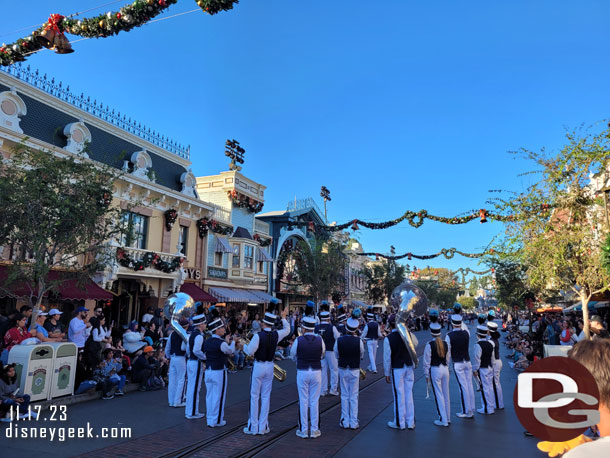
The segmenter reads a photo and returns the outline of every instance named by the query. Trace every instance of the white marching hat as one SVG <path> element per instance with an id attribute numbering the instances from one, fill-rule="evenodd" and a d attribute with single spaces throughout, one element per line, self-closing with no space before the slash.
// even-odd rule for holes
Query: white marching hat
<path id="1" fill-rule="evenodd" d="M 477 328 L 477 332 L 476 332 L 478 336 L 487 336 L 488 334 L 489 329 L 484 325 L 478 325 Z"/>
<path id="2" fill-rule="evenodd" d="M 494 322 L 488 322 L 487 325 L 487 329 L 488 327 L 489 331 L 497 331 L 498 327 L 498 324 Z"/>
<path id="3" fill-rule="evenodd" d="M 441 334 L 441 326 L 437 323 L 431 323 L 429 327 L 430 331 L 432 336 L 440 336 Z"/>
<path id="4" fill-rule="evenodd" d="M 302 326 L 305 330 L 312 331 L 315 329 L 316 322 L 315 318 L 308 316 L 307 316 L 302 319 L 301 324 L 301 328 Z"/>
<path id="5" fill-rule="evenodd" d="M 458 314 L 453 314 L 451 317 L 451 321 L 454 326 L 461 326 L 462 322 L 462 316 Z"/>
<path id="6" fill-rule="evenodd" d="M 357 331 L 359 327 L 359 322 L 357 319 L 353 318 L 348 318 L 346 324 L 346 330 L 349 332 L 353 333 Z"/>

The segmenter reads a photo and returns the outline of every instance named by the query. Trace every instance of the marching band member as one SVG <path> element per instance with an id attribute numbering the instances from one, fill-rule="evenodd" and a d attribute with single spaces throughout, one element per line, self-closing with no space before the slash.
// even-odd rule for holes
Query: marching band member
<path id="1" fill-rule="evenodd" d="M 423 367 L 427 382 L 431 382 L 432 389 L 436 404 L 439 419 L 434 421 L 434 425 L 449 427 L 450 419 L 449 371 L 448 368 L 448 344 L 441 339 L 441 326 L 437 323 L 430 324 L 430 332 L 434 339 L 427 343 L 424 352 L 424 358 Z"/>
<path id="2" fill-rule="evenodd" d="M 438 323 L 439 319 L 439 313 L 437 309 L 430 309 L 428 313 L 429 317 L 430 323 Z"/>
<path id="3" fill-rule="evenodd" d="M 169 336 L 165 349 L 165 352 L 170 361 L 169 365 L 168 380 L 168 399 L 170 407 L 186 407 L 185 399 L 186 359 L 186 344 L 178 333 L 174 331 Z M 179 324 L 186 329 L 188 325 L 188 319 L 180 319 Z"/>
<path id="4" fill-rule="evenodd" d="M 479 313 L 477 317 L 478 324 L 480 325 L 484 325 L 487 321 L 487 316 L 483 313 Z"/>
<path id="5" fill-rule="evenodd" d="M 342 335 L 346 335 L 347 331 L 346 330 L 346 323 L 347 317 L 346 313 L 345 308 L 342 303 L 338 305 L 336 312 L 336 319 L 337 323 L 336 327 L 340 334 Z"/>
<path id="6" fill-rule="evenodd" d="M 328 394 L 329 380 L 328 374 L 330 371 L 330 394 L 334 396 L 338 396 L 338 368 L 337 359 L 333 350 L 335 346 L 336 341 L 341 335 L 334 325 L 330 321 L 330 313 L 328 304 L 323 302 L 320 308 L 319 318 L 321 322 L 315 326 L 315 333 L 321 336 L 328 351 L 326 352 L 325 357 L 322 361 L 321 376 L 321 396 L 325 396 Z"/>
<path id="7" fill-rule="evenodd" d="M 461 304 L 456 302 L 453 307 L 454 313 L 454 314 L 459 315 L 461 316 L 462 312 L 462 306 Z M 461 329 L 469 332 L 467 324 L 462 320 Z"/>
<path id="8" fill-rule="evenodd" d="M 203 361 L 205 361 L 205 356 L 203 349 L 204 338 L 203 333 L 206 327 L 206 318 L 204 313 L 193 316 L 192 321 L 194 328 L 190 335 L 187 350 L 187 380 L 186 403 L 185 415 L 187 419 L 193 419 L 202 418 L 206 415 L 199 412 L 199 400 L 201 385 L 203 378 Z"/>
<path id="9" fill-rule="evenodd" d="M 269 306 L 263 318 L 263 330 L 254 335 L 249 344 L 244 346 L 244 353 L 255 358 L 251 376 L 250 391 L 250 407 L 248 425 L 243 429 L 244 433 L 253 435 L 258 434 L 266 434 L 270 431 L 268 421 L 270 398 L 274 373 L 274 360 L 277 344 L 291 333 L 290 325 L 286 319 L 288 309 L 286 307 L 282 312 L 282 330 L 271 330 L 277 319 L 276 310 L 279 301 L 275 299 Z M 260 412 L 259 409 L 259 398 L 260 400 Z"/>
<path id="10" fill-rule="evenodd" d="M 312 316 L 305 316 L 301 322 L 301 326 L 303 334 L 295 340 L 291 348 L 291 358 L 297 361 L 297 384 L 300 408 L 299 425 L 295 435 L 302 438 L 316 438 L 322 436 L 319 427 L 319 401 L 321 385 L 321 361 L 325 353 L 325 347 L 322 338 L 314 333 L 316 321 Z"/>
<path id="11" fill-rule="evenodd" d="M 448 346 L 450 357 L 453 361 L 456 376 L 460 390 L 462 410 L 462 412 L 455 414 L 461 418 L 473 418 L 475 406 L 474 391 L 472 381 L 473 372 L 468 350 L 470 336 L 468 331 L 461 329 L 462 319 L 460 315 L 452 315 L 451 320 L 453 330 L 448 333 L 445 340 Z"/>
<path id="12" fill-rule="evenodd" d="M 487 319 L 488 322 L 491 322 L 495 320 L 495 311 L 494 309 L 490 309 L 488 312 Z"/>
<path id="13" fill-rule="evenodd" d="M 500 381 L 500 375 L 503 364 L 500 358 L 500 346 L 499 342 L 500 336 L 497 323 L 490 321 L 487 325 L 490 332 L 490 338 L 494 345 L 493 376 L 494 397 L 496 408 L 500 410 L 504 410 L 503 393 Z"/>
<path id="14" fill-rule="evenodd" d="M 313 318 L 317 324 L 319 323 L 319 319 L 316 315 L 316 305 L 313 301 L 309 300 L 308 300 L 306 304 L 306 305 L 303 316 L 308 316 Z"/>
<path id="15" fill-rule="evenodd" d="M 358 320 L 352 317 L 347 322 L 345 326 L 347 334 L 338 338 L 334 346 L 334 352 L 335 356 L 338 361 L 340 382 L 341 386 L 341 415 L 340 426 L 346 429 L 350 428 L 355 429 L 359 428 L 358 413 L 358 406 L 360 367 L 360 360 L 364 353 L 364 346 L 362 341 L 357 335 L 359 324 Z"/>
<path id="16" fill-rule="evenodd" d="M 362 334 L 363 338 L 366 342 L 369 359 L 369 366 L 368 370 L 373 373 L 377 374 L 376 361 L 376 357 L 378 345 L 378 340 L 381 336 L 378 323 L 375 320 L 375 316 L 372 310 L 372 307 L 368 307 L 366 316 L 369 320 L 365 326 Z"/>
<path id="17" fill-rule="evenodd" d="M 391 382 L 393 386 L 394 408 L 395 421 L 390 421 L 386 424 L 393 429 L 403 429 L 407 428 L 411 430 L 415 428 L 415 421 L 413 397 L 412 391 L 414 380 L 413 362 L 405 344 L 401 336 L 396 329 L 396 315 L 392 314 L 388 319 L 388 323 L 391 330 L 390 334 L 384 339 L 384 358 L 383 358 L 385 378 L 387 383 Z"/>
<path id="18" fill-rule="evenodd" d="M 205 341 L 204 345 L 207 367 L 205 373 L 206 397 L 207 427 L 218 427 L 226 425 L 224 418 L 224 406 L 226 398 L 227 376 L 226 367 L 227 355 L 233 355 L 235 351 L 235 339 L 228 345 L 227 338 L 223 338 L 226 333 L 224 323 L 220 317 L 216 308 L 212 308 L 211 313 L 212 319 L 208 326 L 212 336 Z"/>
<path id="19" fill-rule="evenodd" d="M 488 328 L 482 324 L 477 327 L 477 334 L 478 340 L 475 346 L 475 350 L 472 367 L 474 373 L 477 374 L 481 384 L 481 391 L 482 405 L 481 409 L 477 409 L 477 412 L 483 414 L 493 414 L 495 410 L 495 402 L 493 392 L 493 376 L 494 344 L 488 338 Z"/>

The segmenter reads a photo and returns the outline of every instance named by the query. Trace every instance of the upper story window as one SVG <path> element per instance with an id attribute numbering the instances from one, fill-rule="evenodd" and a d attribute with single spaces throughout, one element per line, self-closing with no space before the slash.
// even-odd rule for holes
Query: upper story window
<path id="1" fill-rule="evenodd" d="M 244 268 L 252 270 L 253 269 L 254 259 L 254 247 L 250 245 L 244 245 Z"/>
<path id="2" fill-rule="evenodd" d="M 180 226 L 179 238 L 178 247 L 179 248 L 179 252 L 185 256 L 187 255 L 188 232 L 188 227 L 184 226 Z"/>
<path id="3" fill-rule="evenodd" d="M 132 212 L 123 212 L 122 219 L 125 226 L 124 227 L 126 232 L 121 236 L 121 243 L 123 246 L 135 248 L 146 249 L 147 243 L 148 217 Z"/>
<path id="4" fill-rule="evenodd" d="M 223 263 L 223 253 L 221 252 L 215 252 L 214 259 L 214 265 L 222 267 Z"/>
<path id="5" fill-rule="evenodd" d="M 233 244 L 233 246 L 232 267 L 237 268 L 241 267 L 240 266 L 240 244 Z"/>

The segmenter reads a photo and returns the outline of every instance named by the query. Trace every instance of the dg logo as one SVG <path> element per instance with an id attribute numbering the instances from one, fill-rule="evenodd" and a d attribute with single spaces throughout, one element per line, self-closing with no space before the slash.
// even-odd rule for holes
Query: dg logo
<path id="1" fill-rule="evenodd" d="M 568 357 L 548 357 L 534 363 L 519 375 L 513 398 L 516 414 L 523 427 L 542 441 L 564 442 L 575 438 L 600 421 L 599 408 L 599 393 L 597 385 L 592 375 L 582 364 Z"/>

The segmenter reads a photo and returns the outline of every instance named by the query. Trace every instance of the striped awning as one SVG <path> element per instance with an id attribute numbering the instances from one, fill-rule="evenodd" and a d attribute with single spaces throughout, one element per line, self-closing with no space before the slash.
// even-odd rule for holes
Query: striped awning
<path id="1" fill-rule="evenodd" d="M 273 262 L 273 258 L 269 255 L 266 249 L 261 247 L 258 247 L 258 260 L 264 262 Z"/>
<path id="2" fill-rule="evenodd" d="M 353 306 L 356 306 L 361 308 L 365 308 L 365 309 L 369 307 L 369 304 L 367 304 L 363 302 L 358 300 L 352 299 L 351 302 Z"/>
<path id="3" fill-rule="evenodd" d="M 216 236 L 216 245 L 215 252 L 226 253 L 233 253 L 233 250 L 230 244 L 227 239 L 222 237 Z"/>
<path id="4" fill-rule="evenodd" d="M 244 289 L 240 289 L 217 287 L 210 287 L 208 291 L 221 301 L 228 302 L 251 303 L 258 303 L 256 304 L 268 303 L 273 297 L 263 292 L 259 291 Z"/>

